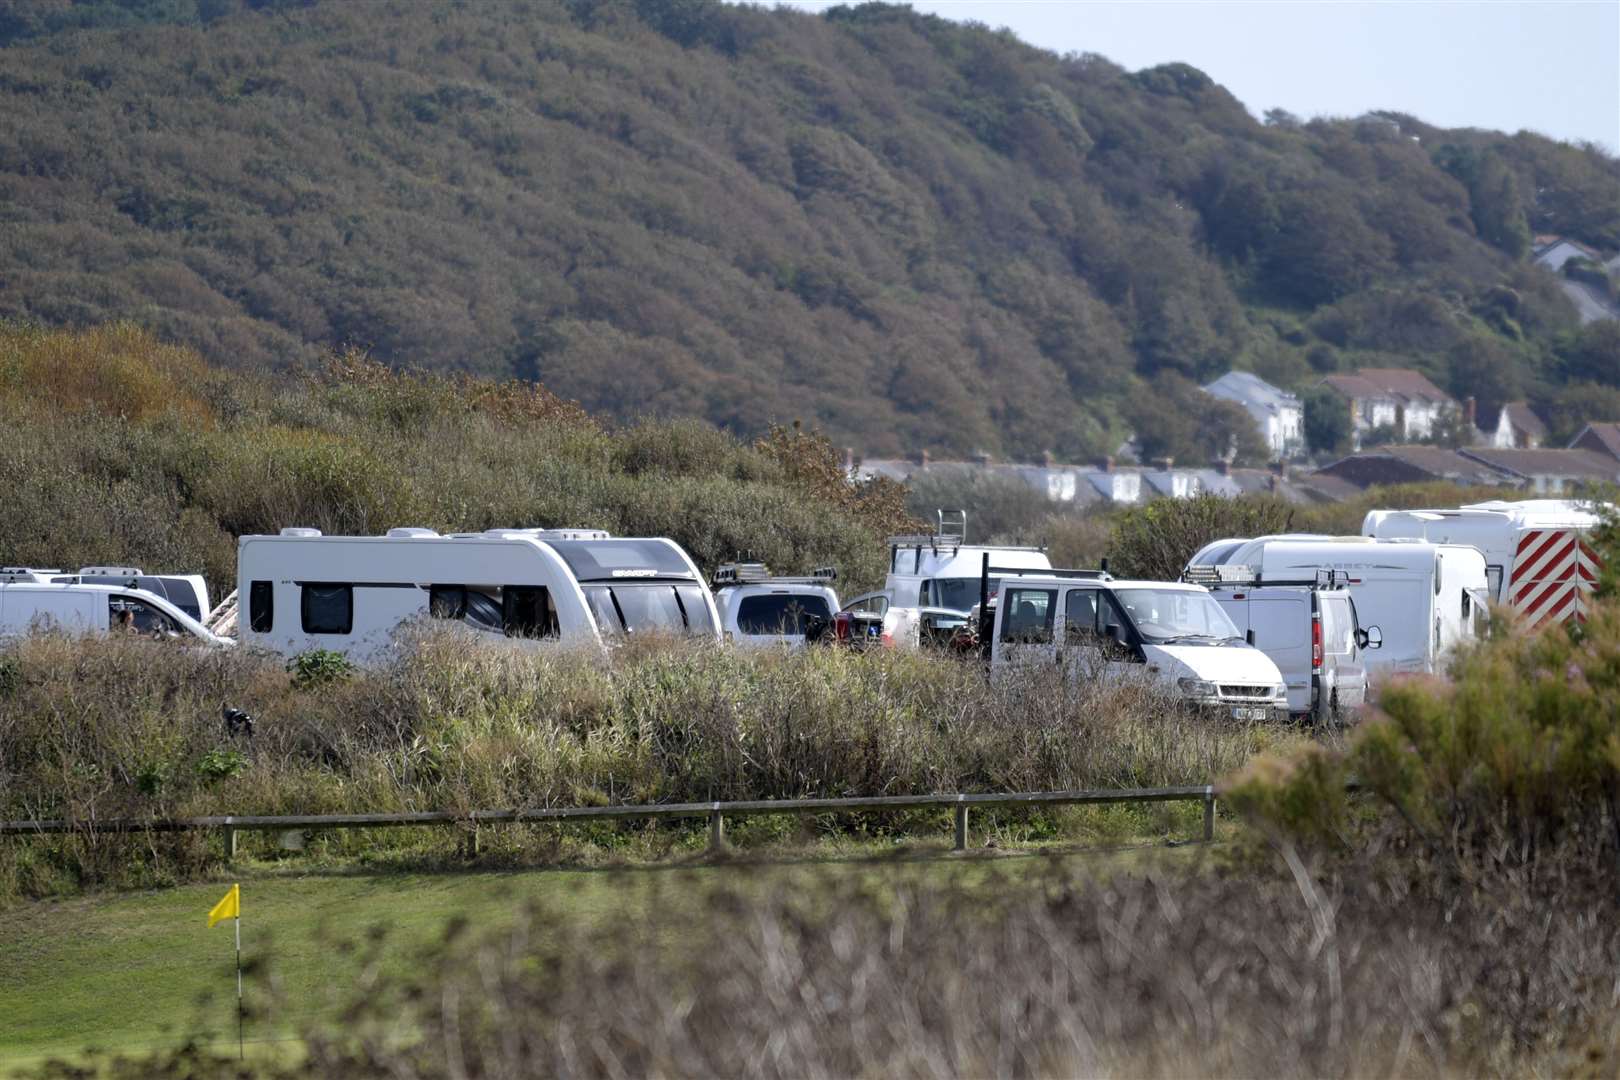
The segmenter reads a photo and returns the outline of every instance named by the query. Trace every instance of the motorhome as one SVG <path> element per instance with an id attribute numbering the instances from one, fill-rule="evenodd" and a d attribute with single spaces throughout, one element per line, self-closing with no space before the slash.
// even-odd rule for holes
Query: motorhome
<path id="1" fill-rule="evenodd" d="M 991 642 L 991 668 L 998 678 L 1010 678 L 1032 666 L 1060 665 L 1084 678 L 1145 679 L 1197 707 L 1242 720 L 1284 719 L 1288 710 L 1287 686 L 1272 659 L 1249 643 L 1206 589 L 1191 583 L 1117 580 L 1101 570 L 1037 572 L 1003 576 L 998 585 Z"/>
<path id="2" fill-rule="evenodd" d="M 1366 656 L 1369 675 L 1442 671 L 1451 652 L 1461 644 L 1479 639 L 1486 624 L 1488 588 L 1483 554 L 1471 546 L 1405 541 L 1387 541 L 1359 536 L 1347 537 L 1289 534 L 1255 538 L 1217 540 L 1194 554 L 1187 567 L 1233 565 L 1265 578 L 1308 578 L 1323 570 L 1344 570 L 1346 588 L 1354 600 L 1361 625 L 1381 627 L 1382 647 Z"/>
<path id="3" fill-rule="evenodd" d="M 934 534 L 892 536 L 889 540 L 890 556 L 888 573 L 882 593 L 868 594 L 849 603 L 850 610 L 881 614 L 884 643 L 913 648 L 921 644 L 946 644 L 965 624 L 971 609 L 980 600 L 982 567 L 987 564 L 1030 572 L 1052 569 L 1044 550 L 1034 547 L 966 544 L 966 513 L 939 511 Z M 991 579 L 988 593 L 995 594 L 1000 578 Z"/>
<path id="4" fill-rule="evenodd" d="M 1530 500 L 1521 502 L 1491 501 L 1447 509 L 1369 511 L 1363 522 L 1362 534 L 1383 539 L 1412 539 L 1474 546 L 1484 554 L 1491 600 L 1515 609 L 1526 626 L 1535 627 L 1554 621 L 1585 620 L 1601 566 L 1584 535 L 1601 522 L 1592 503 L 1561 500 Z"/>
<path id="5" fill-rule="evenodd" d="M 819 568 L 808 576 L 772 576 L 765 565 L 758 563 L 736 563 L 719 566 L 714 575 L 714 597 L 724 640 L 743 647 L 779 646 L 803 647 L 808 632 L 821 631 L 830 626 L 840 602 L 832 586 L 837 574 L 832 567 Z"/>
<path id="6" fill-rule="evenodd" d="M 143 590 L 129 587 L 51 581 L 45 574 L 14 570 L 0 571 L 0 637 L 13 638 L 36 632 L 54 632 L 77 636 L 101 636 L 114 631 L 145 635 L 213 647 L 234 645 L 234 641 L 211 633 L 189 614 L 163 598 Z"/>
<path id="7" fill-rule="evenodd" d="M 500 529 L 443 535 L 426 528 L 396 528 L 381 536 L 325 536 L 315 529 L 289 528 L 274 536 L 250 535 L 239 539 L 238 592 L 244 612 L 237 622 L 240 641 L 291 656 L 315 649 L 336 650 L 364 663 L 386 656 L 396 643 L 396 631 L 409 620 L 439 620 L 461 626 L 480 637 L 516 639 L 533 645 L 570 644 L 600 649 L 629 637 L 667 634 L 719 640 L 719 619 L 711 594 L 692 559 L 670 539 L 616 538 L 597 530 Z"/>
<path id="8" fill-rule="evenodd" d="M 1204 585 L 1245 637 L 1275 662 L 1287 686 L 1289 712 L 1298 717 L 1308 716 L 1320 723 L 1335 723 L 1360 709 L 1366 703 L 1368 686 L 1365 652 L 1382 648 L 1381 627 L 1360 625 L 1354 601 L 1347 588 L 1348 576 L 1344 571 L 1322 570 L 1312 577 L 1273 580 L 1254 573 L 1247 566 L 1188 567 L 1183 579 Z"/>

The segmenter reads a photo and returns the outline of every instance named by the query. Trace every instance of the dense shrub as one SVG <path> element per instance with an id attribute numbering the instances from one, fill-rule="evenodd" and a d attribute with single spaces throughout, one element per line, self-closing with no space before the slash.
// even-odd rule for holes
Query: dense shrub
<path id="1" fill-rule="evenodd" d="M 1202 546 L 1217 539 L 1289 532 L 1297 511 L 1278 499 L 1249 497 L 1235 499 L 1205 494 L 1189 499 L 1159 499 L 1121 513 L 1114 522 L 1109 552 L 1112 570 L 1119 576 L 1156 580 L 1177 581 L 1190 557 Z"/>

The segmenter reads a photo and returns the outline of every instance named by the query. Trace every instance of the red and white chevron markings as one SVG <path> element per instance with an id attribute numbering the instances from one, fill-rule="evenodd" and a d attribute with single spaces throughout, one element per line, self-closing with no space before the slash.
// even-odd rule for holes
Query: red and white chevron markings
<path id="1" fill-rule="evenodd" d="M 1593 551 L 1576 530 L 1529 530 L 1520 537 L 1511 583 L 1511 604 L 1533 628 L 1553 620 L 1585 620 L 1591 593 L 1597 580 L 1600 565 Z"/>

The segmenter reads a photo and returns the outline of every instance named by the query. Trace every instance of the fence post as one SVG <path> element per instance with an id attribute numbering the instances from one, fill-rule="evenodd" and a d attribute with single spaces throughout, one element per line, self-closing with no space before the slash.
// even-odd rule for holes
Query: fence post
<path id="1" fill-rule="evenodd" d="M 725 846 L 724 825 L 724 819 L 718 803 L 714 803 L 709 816 L 709 844 L 710 850 L 715 851 L 721 850 Z"/>
<path id="2" fill-rule="evenodd" d="M 965 851 L 968 837 L 968 805 L 959 802 L 954 808 L 954 851 Z"/>
<path id="3" fill-rule="evenodd" d="M 1206 788 L 1204 799 L 1203 837 L 1206 842 L 1213 841 L 1214 837 L 1215 814 L 1216 810 L 1216 801 L 1213 786 Z"/>
<path id="4" fill-rule="evenodd" d="M 227 816 L 223 832 L 226 860 L 232 860 L 237 856 L 238 846 L 237 830 L 231 824 L 232 817 Z"/>

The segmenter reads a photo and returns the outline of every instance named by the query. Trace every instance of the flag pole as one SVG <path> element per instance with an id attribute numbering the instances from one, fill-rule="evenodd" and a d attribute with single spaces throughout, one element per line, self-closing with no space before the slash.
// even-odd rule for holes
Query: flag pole
<path id="1" fill-rule="evenodd" d="M 239 908 L 235 920 L 236 970 L 238 1000 L 239 1060 L 245 1060 L 244 1040 L 243 1036 L 244 1020 L 242 967 L 241 960 L 240 919 Z"/>

